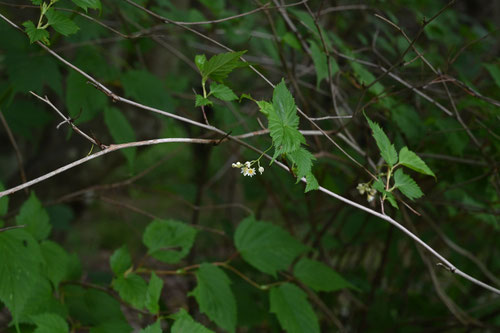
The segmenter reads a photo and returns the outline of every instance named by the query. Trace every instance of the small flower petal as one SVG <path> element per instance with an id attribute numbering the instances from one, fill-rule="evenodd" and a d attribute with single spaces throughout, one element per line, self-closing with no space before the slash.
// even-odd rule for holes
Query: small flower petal
<path id="1" fill-rule="evenodd" d="M 262 175 L 263 171 L 264 173 L 264 168 L 263 167 L 259 167 L 258 170 L 261 175 Z"/>

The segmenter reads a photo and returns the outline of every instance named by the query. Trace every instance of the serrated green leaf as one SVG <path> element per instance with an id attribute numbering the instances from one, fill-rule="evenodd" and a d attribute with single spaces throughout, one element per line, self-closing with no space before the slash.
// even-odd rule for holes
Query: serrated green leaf
<path id="1" fill-rule="evenodd" d="M 230 52 L 226 53 L 218 54 L 212 57 L 207 61 L 203 64 L 202 79 L 204 83 L 210 77 L 213 81 L 222 82 L 235 68 L 246 66 L 246 63 L 245 63 L 239 59 L 246 51 L 241 51 L 237 52 Z"/>
<path id="2" fill-rule="evenodd" d="M 497 86 L 500 88 L 500 65 L 498 64 L 483 64 L 483 65 L 487 70 L 493 78 Z"/>
<path id="3" fill-rule="evenodd" d="M 65 36 L 76 33 L 80 28 L 70 19 L 62 13 L 51 8 L 46 12 L 45 16 L 46 16 L 51 27 L 58 32 Z"/>
<path id="4" fill-rule="evenodd" d="M 100 112 L 104 109 L 107 103 L 107 97 L 91 85 L 87 83 L 87 79 L 75 71 L 71 71 L 67 78 L 66 85 L 66 103 L 69 114 L 74 119 L 76 124 L 78 124 L 91 120 Z"/>
<path id="5" fill-rule="evenodd" d="M 413 170 L 423 174 L 432 176 L 436 177 L 432 171 L 420 157 L 406 147 L 403 147 L 399 153 L 399 164 L 403 165 Z"/>
<path id="6" fill-rule="evenodd" d="M 148 326 L 147 327 L 140 330 L 139 333 L 161 333 L 163 332 L 161 328 L 161 320 L 157 320 L 155 323 Z"/>
<path id="7" fill-rule="evenodd" d="M 302 258 L 294 267 L 294 274 L 298 279 L 311 288 L 316 291 L 325 291 L 330 292 L 346 288 L 351 288 L 356 289 L 352 284 L 347 281 L 341 276 L 328 266 L 320 262 L 306 258 Z"/>
<path id="8" fill-rule="evenodd" d="M 234 237 L 236 247 L 244 260 L 262 272 L 275 276 L 278 271 L 287 269 L 298 255 L 308 250 L 308 248 L 294 238 L 288 233 L 278 226 L 264 222 L 257 222 L 252 215 L 241 222 L 236 231 Z"/>
<path id="9" fill-rule="evenodd" d="M 210 94 L 208 95 L 212 95 L 219 99 L 224 101 L 228 101 L 237 100 L 238 98 L 236 95 L 230 88 L 223 84 L 218 84 L 214 82 L 210 84 Z"/>
<path id="10" fill-rule="evenodd" d="M 104 119 L 110 133 L 115 143 L 123 143 L 132 142 L 136 141 L 136 136 L 133 128 L 127 118 L 119 110 L 115 108 L 110 107 L 105 109 L 104 115 Z M 121 153 L 125 156 L 130 170 L 134 169 L 137 148 L 133 147 L 132 148 L 120 149 Z"/>
<path id="11" fill-rule="evenodd" d="M 150 279 L 148 287 L 147 292 L 145 303 L 145 307 L 153 314 L 158 314 L 159 310 L 159 302 L 163 285 L 163 280 L 160 278 L 153 272 Z"/>
<path id="12" fill-rule="evenodd" d="M 196 94 L 195 98 L 195 107 L 207 106 L 208 105 L 213 105 L 213 102 L 207 98 L 204 98 L 202 95 Z"/>
<path id="13" fill-rule="evenodd" d="M 287 156 L 293 164 L 298 169 L 296 174 L 297 178 L 296 184 L 300 181 L 302 177 L 305 177 L 311 173 L 313 162 L 316 159 L 309 151 L 302 147 L 299 147 L 299 149 L 288 153 Z"/>
<path id="14" fill-rule="evenodd" d="M 37 327 L 33 333 L 69 333 L 69 328 L 67 322 L 57 314 L 49 313 L 42 314 L 33 316 L 33 320 Z"/>
<path id="15" fill-rule="evenodd" d="M 44 240 L 40 245 L 41 252 L 45 262 L 45 264 L 43 268 L 44 274 L 53 284 L 54 288 L 57 290 L 60 282 L 64 280 L 68 276 L 70 262 L 70 258 L 67 252 L 58 244 L 48 240 Z"/>
<path id="16" fill-rule="evenodd" d="M 412 200 L 419 198 L 424 194 L 416 183 L 410 176 L 405 174 L 401 169 L 397 169 L 394 174 L 394 179 L 395 183 L 394 186 L 402 193 L 407 197 Z"/>
<path id="17" fill-rule="evenodd" d="M 192 333 L 214 333 L 213 331 L 208 329 L 199 323 L 193 320 L 186 310 L 181 308 L 177 313 L 171 316 L 176 320 L 172 326 L 171 333 L 183 333 L 187 332 Z"/>
<path id="18" fill-rule="evenodd" d="M 17 323 L 20 314 L 23 310 L 27 301 L 30 297 L 38 279 L 44 278 L 40 274 L 39 267 L 43 260 L 38 243 L 29 232 L 19 229 L 14 229 L 0 233 L 0 299 L 9 310 L 15 323 Z"/>
<path id="19" fill-rule="evenodd" d="M 307 295 L 300 289 L 296 286 L 290 283 L 285 283 L 277 287 L 272 288 L 270 292 L 270 312 L 275 313 L 282 328 L 288 333 L 319 333 L 320 331 L 318 320 L 316 315 L 307 299 Z"/>
<path id="20" fill-rule="evenodd" d="M 45 29 L 37 29 L 33 22 L 31 21 L 27 21 L 22 24 L 25 28 L 25 32 L 26 32 L 30 40 L 30 43 L 34 43 L 38 41 L 40 41 L 46 45 L 50 45 L 49 38 L 49 32 Z"/>
<path id="21" fill-rule="evenodd" d="M 9 197 L 7 196 L 5 196 L 0 198 L 0 216 L 7 214 L 8 210 Z M 0 182 L 0 192 L 5 190 L 5 188 L 2 182 Z"/>
<path id="22" fill-rule="evenodd" d="M 110 258 L 110 265 L 113 272 L 115 276 L 120 276 L 124 274 L 132 265 L 132 260 L 129 252 L 127 247 L 124 245 L 115 251 Z"/>
<path id="23" fill-rule="evenodd" d="M 310 191 L 319 189 L 319 184 L 315 176 L 311 173 L 310 173 L 306 175 L 307 186 L 306 184 L 305 193 L 306 193 Z"/>
<path id="24" fill-rule="evenodd" d="M 274 112 L 272 104 L 266 101 L 256 101 L 257 104 L 259 108 L 259 111 L 265 115 L 267 117 L 268 117 L 270 112 Z"/>
<path id="25" fill-rule="evenodd" d="M 365 115 L 365 116 L 372 131 L 373 136 L 380 151 L 381 155 L 387 163 L 392 166 L 398 162 L 398 156 L 396 150 L 394 146 L 390 141 L 387 136 L 377 123 L 373 122 Z"/>
<path id="26" fill-rule="evenodd" d="M 197 286 L 190 294 L 194 296 L 199 305 L 201 312 L 205 314 L 220 327 L 230 332 L 235 332 L 237 316 L 236 301 L 230 286 L 231 281 L 224 272 L 218 267 L 208 263 L 202 263 L 196 273 L 197 281 Z"/>
<path id="27" fill-rule="evenodd" d="M 197 230 L 189 226 L 184 223 L 172 220 L 154 220 L 146 229 L 143 236 L 143 242 L 148 249 L 148 254 L 161 261 L 167 263 L 177 263 L 188 254 L 192 246 L 196 236 Z"/>
<path id="28" fill-rule="evenodd" d="M 46 211 L 42 206 L 40 202 L 36 196 L 34 192 L 31 192 L 29 199 L 22 204 L 19 214 L 16 217 L 16 225 L 25 225 L 24 230 L 32 234 L 35 239 L 40 240 L 47 238 L 50 233 L 52 227 L 49 222 L 49 217 Z"/>
<path id="29" fill-rule="evenodd" d="M 144 307 L 148 287 L 144 279 L 138 275 L 132 273 L 125 276 L 120 276 L 113 280 L 112 285 L 114 290 L 116 290 L 119 294 L 121 299 L 133 306 L 134 308 L 141 309 Z"/>
<path id="30" fill-rule="evenodd" d="M 326 55 L 319 47 L 316 42 L 310 40 L 310 48 L 313 61 L 316 72 L 317 84 L 315 85 L 319 88 L 321 81 L 328 78 L 328 64 Z M 335 60 L 330 56 L 330 60 L 331 76 L 335 75 L 339 69 L 337 64 Z"/>
<path id="31" fill-rule="evenodd" d="M 275 157 L 283 153 L 288 153 L 299 149 L 300 145 L 305 142 L 305 137 L 298 131 L 299 120 L 294 100 L 291 94 L 286 87 L 283 79 L 275 88 L 273 94 L 273 99 L 272 108 L 268 108 L 269 115 L 268 117 L 270 134 L 272 138 L 275 149 Z"/>
<path id="32" fill-rule="evenodd" d="M 83 9 L 87 12 L 88 8 L 101 10 L 102 9 L 100 0 L 71 0 L 74 4 Z"/>

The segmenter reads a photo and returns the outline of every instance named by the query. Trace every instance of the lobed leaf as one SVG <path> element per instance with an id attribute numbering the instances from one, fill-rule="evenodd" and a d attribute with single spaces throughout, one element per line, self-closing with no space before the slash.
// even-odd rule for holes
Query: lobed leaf
<path id="1" fill-rule="evenodd" d="M 25 28 L 25 31 L 28 36 L 30 40 L 30 43 L 34 43 L 38 41 L 40 41 L 46 45 L 50 45 L 49 36 L 49 32 L 45 29 L 38 29 L 34 24 L 32 21 L 27 21 L 22 24 Z"/>
<path id="2" fill-rule="evenodd" d="M 127 247 L 124 245 L 115 251 L 110 258 L 110 265 L 113 272 L 115 276 L 120 276 L 124 274 L 132 265 L 132 260 L 129 252 Z"/>

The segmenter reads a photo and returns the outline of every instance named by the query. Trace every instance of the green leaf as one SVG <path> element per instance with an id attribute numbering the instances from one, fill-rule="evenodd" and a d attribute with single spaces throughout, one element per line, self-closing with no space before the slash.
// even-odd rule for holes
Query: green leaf
<path id="1" fill-rule="evenodd" d="M 33 22 L 31 21 L 27 21 L 22 24 L 25 28 L 25 32 L 26 32 L 30 40 L 30 43 L 34 43 L 38 41 L 40 41 L 46 45 L 50 45 L 49 36 L 50 36 L 48 31 L 44 29 L 37 29 Z"/>
<path id="2" fill-rule="evenodd" d="M 252 215 L 241 222 L 236 231 L 234 237 L 236 247 L 244 260 L 262 272 L 272 275 L 276 277 L 277 271 L 287 269 L 298 255 L 308 250 L 308 248 L 294 238 L 288 233 L 278 226 L 269 223 L 261 222 L 257 222 Z"/>
<path id="3" fill-rule="evenodd" d="M 113 272 L 115 276 L 120 276 L 124 274 L 132 265 L 132 260 L 129 252 L 127 247 L 124 245 L 115 251 L 110 258 L 110 265 Z"/>
<path id="4" fill-rule="evenodd" d="M 306 193 L 312 190 L 316 190 L 319 189 L 319 184 L 315 176 L 311 173 L 310 173 L 306 175 L 307 186 L 306 184 L 305 193 Z"/>
<path id="5" fill-rule="evenodd" d="M 7 214 L 8 210 L 9 197 L 7 196 L 5 196 L 0 198 L 0 216 Z M 0 192 L 4 191 L 5 189 L 5 188 L 2 182 L 0 182 Z"/>
<path id="6" fill-rule="evenodd" d="M 14 92 L 26 92 L 33 91 L 41 95 L 44 93 L 43 89 L 46 84 L 61 97 L 62 95 L 62 86 L 63 78 L 57 63 L 53 58 L 46 54 L 31 54 L 13 51 L 5 53 L 5 70 L 8 74 L 10 84 L 12 84 Z M 42 123 L 40 119 L 45 117 L 38 116 L 36 121 L 32 115 L 28 115 L 23 110 L 22 117 L 24 121 L 28 118 L 35 122 L 38 121 Z M 30 104 L 30 108 L 36 110 L 36 113 L 42 113 L 44 108 L 36 107 Z M 21 108 L 18 103 L 23 101 L 18 101 L 10 106 L 13 108 Z M 24 104 L 22 109 L 27 109 Z"/>
<path id="7" fill-rule="evenodd" d="M 96 114 L 97 114 L 103 110 L 107 103 L 107 99 L 105 95 L 90 84 L 87 84 L 87 79 L 75 71 L 70 71 L 66 83 L 67 84 L 66 91 L 66 103 L 70 116 L 75 120 L 76 125 L 90 120 L 94 118 Z"/>
<path id="8" fill-rule="evenodd" d="M 136 136 L 133 128 L 125 116 L 119 110 L 115 108 L 110 107 L 105 109 L 104 115 L 104 119 L 110 133 L 115 143 L 123 143 L 132 142 L 136 141 Z M 130 147 L 132 148 L 120 149 L 121 153 L 125 156 L 130 170 L 134 169 L 135 162 L 137 150 L 138 149 L 134 147 Z"/>
<path id="9" fill-rule="evenodd" d="M 301 45 L 299 41 L 296 36 L 292 33 L 290 32 L 286 32 L 282 37 L 282 41 L 290 46 L 295 49 L 300 51 L 301 47 Z"/>
<path id="10" fill-rule="evenodd" d="M 273 94 L 273 108 L 268 108 L 269 116 L 268 118 L 270 134 L 273 140 L 273 144 L 276 150 L 275 157 L 283 153 L 288 153 L 296 150 L 300 147 L 301 143 L 305 143 L 305 139 L 298 129 L 299 121 L 294 100 L 292 96 L 286 87 L 283 79 L 275 88 Z"/>
<path id="11" fill-rule="evenodd" d="M 34 192 L 31 192 L 29 199 L 22 204 L 19 214 L 16 217 L 16 225 L 25 225 L 24 230 L 32 234 L 35 239 L 40 240 L 47 238 L 50 233 L 52 227 L 49 222 L 49 217 L 46 211 L 42 206 L 40 202 L 36 196 Z"/>
<path id="12" fill-rule="evenodd" d="M 197 230 L 189 226 L 184 223 L 172 220 L 154 220 L 146 229 L 143 236 L 143 242 L 148 249 L 148 254 L 161 261 L 167 263 L 177 263 L 188 254 L 192 246 L 196 236 Z"/>
<path id="13" fill-rule="evenodd" d="M 394 146 L 390 141 L 387 136 L 377 123 L 373 122 L 365 115 L 365 116 L 372 131 L 373 136 L 375 140 L 380 151 L 381 155 L 388 164 L 392 167 L 398 160 L 398 156 Z"/>
<path id="14" fill-rule="evenodd" d="M 43 268 L 45 276 L 53 283 L 55 289 L 57 290 L 60 282 L 64 280 L 67 276 L 69 271 L 70 262 L 70 258 L 67 252 L 58 244 L 48 240 L 44 240 L 40 245 L 41 252 L 45 262 L 45 264 Z"/>
<path id="15" fill-rule="evenodd" d="M 196 55 L 195 58 L 195 63 L 201 74 L 203 75 L 204 66 L 207 61 L 207 59 L 205 55 L 203 54 L 199 55 Z"/>
<path id="16" fill-rule="evenodd" d="M 399 163 L 413 170 L 423 174 L 432 176 L 436 177 L 432 171 L 420 157 L 406 147 L 403 147 L 399 153 Z"/>
<path id="17" fill-rule="evenodd" d="M 306 258 L 302 258 L 294 267 L 294 274 L 298 279 L 311 288 L 316 291 L 325 291 L 330 292 L 346 288 L 351 288 L 356 289 L 356 288 L 328 266 L 320 262 Z"/>
<path id="18" fill-rule="evenodd" d="M 483 65 L 487 70 L 489 73 L 493 78 L 497 86 L 500 88 L 500 65 L 490 64 L 483 64 Z"/>
<path id="19" fill-rule="evenodd" d="M 23 309 L 19 315 L 19 323 L 34 324 L 33 320 L 33 316 L 49 312 L 60 315 L 63 319 L 68 316 L 66 306 L 62 304 L 55 296 L 54 290 L 51 284 L 47 279 L 39 278 L 34 281 L 34 285 L 30 288 L 31 292 L 30 296 L 27 300 Z"/>
<path id="20" fill-rule="evenodd" d="M 424 194 L 416 183 L 410 176 L 405 174 L 401 169 L 397 169 L 394 174 L 395 187 L 402 193 L 411 200 L 419 198 Z"/>
<path id="21" fill-rule="evenodd" d="M 65 285 L 61 287 L 65 297 L 64 299 L 70 315 L 73 319 L 78 321 L 85 325 L 90 326 L 98 325 L 102 323 L 112 322 L 114 323 L 123 322 L 127 322 L 122 312 L 120 302 L 116 299 L 108 294 L 106 292 L 94 289 L 86 289 L 82 287 L 73 285 Z M 112 331 L 109 333 L 120 332 L 124 332 L 127 330 L 117 330 Z M 105 332 L 104 329 L 99 331 Z"/>
<path id="22" fill-rule="evenodd" d="M 118 332 L 122 333 L 129 333 L 134 331 L 126 321 L 117 320 L 115 321 L 107 321 L 100 324 L 90 329 L 89 333 L 114 333 Z"/>
<path id="23" fill-rule="evenodd" d="M 163 332 L 161 328 L 161 320 L 157 320 L 154 324 L 150 325 L 145 328 L 140 330 L 139 333 L 161 333 Z"/>
<path id="24" fill-rule="evenodd" d="M 163 280 L 161 279 L 153 272 L 150 279 L 147 291 L 145 306 L 152 314 L 158 314 L 159 310 L 159 302 L 163 285 Z"/>
<path id="25" fill-rule="evenodd" d="M 288 333 L 319 333 L 320 331 L 317 317 L 307 299 L 307 295 L 300 289 L 296 286 L 290 283 L 285 283 L 277 287 L 272 288 L 270 292 L 270 311 L 275 313 L 282 328 Z"/>
<path id="26" fill-rule="evenodd" d="M 292 163 L 296 166 L 297 170 L 296 177 L 297 175 L 297 184 L 301 179 L 303 177 L 305 177 L 311 173 L 313 162 L 316 159 L 309 151 L 302 147 L 298 147 L 300 148 L 287 154 Z"/>
<path id="27" fill-rule="evenodd" d="M 394 208 L 399 209 L 396 201 L 394 196 L 391 192 L 387 191 L 386 192 L 385 186 L 380 178 L 378 179 L 373 184 L 373 188 L 374 188 L 379 192 L 385 195 L 387 197 L 386 198 Z"/>
<path id="28" fill-rule="evenodd" d="M 214 333 L 213 331 L 208 329 L 199 323 L 193 320 L 185 309 L 181 308 L 177 313 L 171 316 L 176 320 L 172 326 L 171 333 L 183 333 L 187 332 L 192 333 Z"/>
<path id="29" fill-rule="evenodd" d="M 328 78 L 328 66 L 326 54 L 322 51 L 314 41 L 310 41 L 310 48 L 313 61 L 316 72 L 317 82 L 316 86 L 319 88 L 321 81 Z M 335 60 L 330 56 L 330 60 L 331 74 L 333 77 L 339 69 L 337 64 Z"/>
<path id="30" fill-rule="evenodd" d="M 208 95 L 213 95 L 217 98 L 224 101 L 228 101 L 237 100 L 238 98 L 230 88 L 223 84 L 218 84 L 214 82 L 210 84 L 210 94 Z"/>
<path id="31" fill-rule="evenodd" d="M 195 105 L 195 107 L 207 106 L 208 105 L 213 105 L 213 102 L 208 99 L 209 98 L 204 98 L 202 95 L 196 94 Z"/>
<path id="32" fill-rule="evenodd" d="M 199 305 L 201 312 L 205 314 L 220 327 L 230 332 L 235 332 L 237 316 L 236 301 L 230 287 L 231 282 L 223 270 L 209 263 L 202 263 L 196 273 L 197 281 L 197 286 L 190 294 L 194 296 Z"/>
<path id="33" fill-rule="evenodd" d="M 273 105 L 270 103 L 266 101 L 256 101 L 257 104 L 261 113 L 262 113 L 267 117 L 268 117 L 270 113 L 274 112 Z"/>
<path id="34" fill-rule="evenodd" d="M 117 291 L 122 299 L 134 307 L 141 310 L 144 306 L 148 287 L 146 283 L 143 278 L 138 275 L 132 273 L 125 276 L 120 276 L 113 280 L 112 285 L 113 289 Z"/>
<path id="35" fill-rule="evenodd" d="M 33 320 L 37 327 L 33 333 L 69 333 L 69 328 L 67 322 L 57 314 L 48 313 L 33 316 Z"/>
<path id="36" fill-rule="evenodd" d="M 167 110 L 173 107 L 171 98 L 167 92 L 165 82 L 156 76 L 147 71 L 141 70 L 130 70 L 123 75 L 121 79 L 126 96 L 146 105 L 160 109 Z"/>
<path id="37" fill-rule="evenodd" d="M 15 229 L 0 233 L 0 299 L 9 310 L 12 315 L 14 322 L 17 323 L 20 314 L 23 310 L 27 301 L 31 295 L 37 280 L 42 278 L 39 271 L 40 264 L 43 260 L 40 253 L 40 249 L 38 244 L 31 234 L 21 229 Z"/>
<path id="38" fill-rule="evenodd" d="M 202 79 L 204 83 L 210 77 L 213 81 L 222 82 L 235 68 L 246 66 L 246 63 L 245 63 L 239 59 L 246 51 L 240 51 L 238 52 L 231 52 L 219 54 L 212 57 L 204 63 L 202 73 Z"/>
<path id="39" fill-rule="evenodd" d="M 65 36 L 76 33 L 80 29 L 74 22 L 61 12 L 56 11 L 52 8 L 46 12 L 45 16 L 46 16 L 51 27 L 58 32 Z"/>
<path id="40" fill-rule="evenodd" d="M 88 8 L 101 10 L 101 4 L 100 0 L 71 0 L 74 4 L 83 9 L 87 12 Z"/>

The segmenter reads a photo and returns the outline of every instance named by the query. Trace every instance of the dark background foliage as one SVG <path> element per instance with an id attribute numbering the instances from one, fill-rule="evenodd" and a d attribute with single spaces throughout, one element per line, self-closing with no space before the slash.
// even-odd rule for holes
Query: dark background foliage
<path id="1" fill-rule="evenodd" d="M 166 316 L 186 307 L 193 318 L 214 330 L 220 329 L 205 315 L 189 292 L 197 286 L 196 276 L 159 273 L 208 262 L 223 262 L 230 257 L 236 270 L 261 286 L 292 279 L 292 267 L 275 277 L 260 272 L 236 255 L 233 235 L 243 219 L 250 215 L 281 227 L 312 250 L 302 255 L 326 264 L 353 287 L 308 294 L 323 333 L 337 331 L 339 322 L 349 332 L 493 332 L 500 329 L 500 301 L 494 294 L 448 272 L 413 241 L 387 223 L 317 191 L 305 192 L 290 173 L 264 162 L 265 174 L 251 178 L 242 176 L 230 163 L 257 159 L 260 155 L 231 141 L 217 145 L 163 144 L 111 153 L 9 196 L 8 211 L 0 211 L 0 226 L 13 226 L 32 190 L 45 209 L 52 230 L 49 239 L 73 256 L 60 286 L 39 288 L 50 296 L 39 296 L 39 307 L 62 315 L 74 331 L 86 331 L 107 321 L 93 318 L 99 314 L 117 323 L 114 333 L 155 323 L 155 316 L 135 310 L 128 301 L 120 306 L 105 306 L 121 297 L 110 286 L 115 273 L 108 262 L 114 251 L 126 244 L 135 266 L 156 270 L 164 283 L 159 312 Z M 347 153 L 375 174 L 383 163 L 362 112 L 381 125 L 398 150 L 406 145 L 420 156 L 436 174 L 437 179 L 410 172 L 426 195 L 414 202 L 402 197 L 420 216 L 399 202 L 399 210 L 385 204 L 385 213 L 401 222 L 463 271 L 498 288 L 500 189 L 499 167 L 500 129 L 500 45 L 499 41 L 500 1 L 458 1 L 441 12 L 448 2 L 431 0 L 369 1 L 307 1 L 323 32 L 319 34 L 314 20 L 302 3 L 283 9 L 271 8 L 223 22 L 188 26 L 237 51 L 248 50 L 244 57 L 276 85 L 283 77 L 298 106 L 312 119 L 340 114 L 353 117 L 316 121 Z M 222 135 L 113 100 L 4 21 L 0 19 L 0 110 L 5 121 L 0 128 L 0 181 L 6 190 L 23 182 L 21 169 L 29 181 L 100 149 L 70 129 L 50 107 L 28 92 L 46 96 L 81 129 L 105 144 L 171 137 L 221 139 Z M 102 1 L 102 10 L 89 9 L 90 20 L 72 11 L 64 12 L 80 29 L 67 37 L 50 28 L 50 48 L 115 92 L 136 102 L 204 123 L 203 111 L 195 106 L 195 93 L 202 93 L 201 78 L 193 60 L 198 53 L 210 57 L 228 50 L 179 26 L 164 23 L 125 1 Z M 380 211 L 379 198 L 369 203 L 356 189 L 357 184 L 370 181 L 369 175 L 321 135 L 306 135 L 308 149 L 317 159 L 312 170 L 320 185 L 353 201 Z M 153 219 L 173 219 L 196 227 L 199 233 L 189 254 L 178 263 L 168 264 L 152 259 L 142 241 L 144 230 Z M 279 332 L 282 328 L 269 307 L 269 291 L 259 290 L 232 271 L 226 270 L 237 302 L 237 332 Z M 265 4 L 251 1 L 202 0 L 198 1 L 134 1 L 160 15 L 181 22 L 209 21 L 247 12 Z M 235 135 L 261 130 L 268 122 L 251 100 L 225 102 L 218 100 L 204 111 L 211 125 Z M 225 83 L 239 96 L 244 93 L 258 100 L 271 100 L 273 89 L 248 67 L 234 70 Z M 27 1 L 0 2 L 0 13 L 20 26 L 28 19 L 36 23 L 41 10 Z M 0 331 L 15 331 L 11 308 L 0 312 Z M 268 134 L 244 139 L 263 151 L 272 144 Z M 418 57 L 398 29 L 374 14 L 392 20 L 408 37 L 426 59 Z M 68 0 L 61 0 L 55 6 L 85 13 Z M 330 82 L 323 43 L 329 51 L 332 77 Z M 317 130 L 301 117 L 300 130 Z M 34 330 L 33 321 L 25 320 L 21 332 Z M 104 290 L 112 296 L 94 297 L 91 290 Z M 370 84 L 385 72 L 381 68 L 392 68 L 391 73 Z M 440 13 L 420 34 L 424 22 Z M 14 147 L 7 131 L 11 131 L 18 148 Z M 82 310 L 81 297 L 85 297 L 86 311 Z M 334 85 L 335 99 L 331 96 L 330 83 Z M 31 214 L 46 214 L 34 208 Z M 23 157 L 21 168 L 16 151 Z"/>

